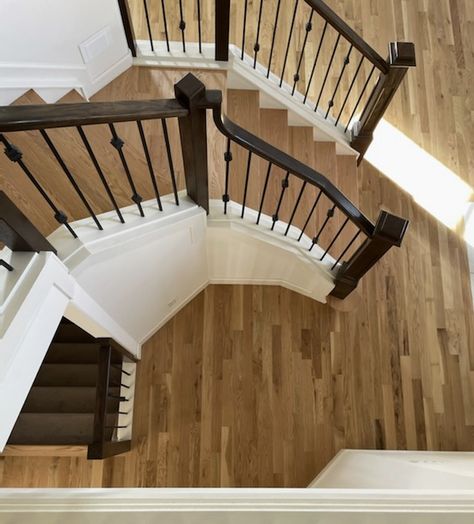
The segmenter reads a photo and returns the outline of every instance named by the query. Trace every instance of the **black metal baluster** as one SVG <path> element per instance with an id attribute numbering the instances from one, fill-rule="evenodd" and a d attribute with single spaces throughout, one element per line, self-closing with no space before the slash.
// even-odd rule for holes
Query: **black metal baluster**
<path id="1" fill-rule="evenodd" d="M 322 195 L 322 191 L 320 190 L 316 199 L 309 213 L 304 225 L 298 238 L 298 242 L 300 241 L 309 222 L 317 206 Z"/>
<path id="2" fill-rule="evenodd" d="M 256 68 L 257 58 L 258 53 L 260 49 L 259 39 L 260 33 L 261 21 L 263 4 L 263 0 L 260 0 L 259 12 L 257 26 L 256 41 L 253 49 L 254 51 L 254 61 L 253 66 L 254 70 Z"/>
<path id="3" fill-rule="evenodd" d="M 345 128 L 343 132 L 346 132 L 354 115 L 365 92 L 372 76 L 375 70 L 375 66 L 374 65 L 371 69 L 369 76 L 367 78 L 362 90 L 360 94 L 353 110 L 349 118 Z"/>
<path id="4" fill-rule="evenodd" d="M 77 129 L 85 147 L 94 166 L 104 187 L 111 202 L 118 216 L 121 223 L 125 223 L 124 219 L 119 208 L 110 188 L 106 179 L 98 162 L 90 144 L 86 136 L 84 131 L 81 126 L 77 126 Z"/>
<path id="5" fill-rule="evenodd" d="M 181 32 L 182 45 L 184 54 L 186 52 L 185 33 L 186 24 L 184 20 L 183 13 L 183 11 L 182 0 L 179 0 L 179 5 L 180 17 L 179 28 Z"/>
<path id="6" fill-rule="evenodd" d="M 335 268 L 339 262 L 344 256 L 353 244 L 360 234 L 362 230 L 358 230 L 357 232 L 348 244 L 336 261 L 331 268 L 332 271 Z"/>
<path id="7" fill-rule="evenodd" d="M 260 203 L 258 215 L 256 223 L 258 225 L 259 223 L 263 207 L 264 201 L 266 194 L 268 183 L 271 171 L 272 166 L 272 162 L 269 162 L 268 165 L 263 191 L 261 201 Z"/>
<path id="8" fill-rule="evenodd" d="M 167 47 L 167 51 L 170 52 L 169 38 L 168 33 L 167 21 L 166 14 L 166 10 L 164 0 L 161 0 L 162 11 L 163 17 L 164 26 L 166 43 Z"/>
<path id="9" fill-rule="evenodd" d="M 295 4 L 291 23 L 290 28 L 287 44 L 281 75 L 279 86 L 281 87 L 282 85 L 288 57 L 291 40 L 294 28 L 294 27 L 297 11 L 299 0 L 295 0 Z"/>
<path id="10" fill-rule="evenodd" d="M 5 268 L 10 272 L 14 270 L 14 268 L 8 263 L 5 260 L 1 259 L 0 260 L 0 266 L 1 266 Z"/>
<path id="11" fill-rule="evenodd" d="M 242 209 L 241 214 L 241 219 L 242 217 L 243 219 L 245 210 L 247 194 L 248 186 L 250 171 L 252 153 L 250 150 L 248 153 L 247 167 L 246 170 L 246 176 L 244 190 Z"/>
<path id="12" fill-rule="evenodd" d="M 317 244 L 322 233 L 326 227 L 329 221 L 334 215 L 335 207 L 337 206 L 333 205 L 332 208 L 331 208 L 327 211 L 326 218 L 316 236 L 313 238 L 311 247 L 309 249 L 310 252 L 313 248 L 316 243 Z"/>
<path id="13" fill-rule="evenodd" d="M 139 119 L 136 123 L 138 128 L 143 148 L 147 163 L 150 176 L 154 190 L 158 206 L 160 211 L 163 210 L 160 196 L 157 184 L 156 177 L 154 173 L 153 167 L 143 128 L 142 123 Z"/>
<path id="14" fill-rule="evenodd" d="M 316 104 L 314 110 L 316 112 L 318 108 L 321 97 L 324 90 L 329 73 L 332 65 L 337 48 L 342 34 L 338 34 L 332 53 L 330 59 L 325 75 Z"/>
<path id="15" fill-rule="evenodd" d="M 228 188 L 230 168 L 230 163 L 233 159 L 232 154 L 230 150 L 230 146 L 231 142 L 229 138 L 227 140 L 227 146 L 226 151 L 224 154 L 224 159 L 226 163 L 225 174 L 225 185 L 224 194 L 222 197 L 224 204 L 224 214 L 227 214 L 227 206 L 230 199 L 228 192 Z"/>
<path id="16" fill-rule="evenodd" d="M 54 212 L 54 217 L 60 224 L 65 226 L 74 238 L 78 238 L 76 234 L 69 224 L 67 216 L 63 211 L 59 210 L 40 184 L 35 178 L 22 159 L 23 155 L 19 148 L 10 143 L 6 137 L 2 134 L 0 134 L 0 140 L 5 146 L 4 152 L 8 159 L 13 162 L 18 164 L 28 178 Z"/>
<path id="17" fill-rule="evenodd" d="M 242 36 L 241 58 L 243 60 L 244 58 L 245 50 L 245 46 L 246 26 L 247 18 L 248 4 L 248 0 L 245 0 L 244 9 L 243 25 Z"/>
<path id="18" fill-rule="evenodd" d="M 297 82 L 301 79 L 299 73 L 301 66 L 307 41 L 309 34 L 312 29 L 312 18 L 315 10 L 311 10 L 311 13 L 308 21 L 305 27 L 305 35 L 301 52 L 298 63 L 296 72 L 293 78 L 294 82 L 291 95 L 293 96 L 295 91 Z"/>
<path id="19" fill-rule="evenodd" d="M 161 119 L 163 132 L 167 154 L 168 164 L 170 172 L 170 175 L 172 183 L 175 200 L 176 205 L 179 205 L 179 200 L 176 181 L 175 173 L 172 155 L 168 132 L 167 126 L 166 119 Z"/>
<path id="20" fill-rule="evenodd" d="M 320 260 L 321 261 L 323 260 L 338 238 L 345 227 L 347 225 L 349 218 L 346 217 L 346 218 L 342 225 L 327 248 L 326 250 L 321 257 Z"/>
<path id="21" fill-rule="evenodd" d="M 282 179 L 281 184 L 282 188 L 277 206 L 276 210 L 273 216 L 272 217 L 272 221 L 273 221 L 271 229 L 273 231 L 276 223 L 279 219 L 279 216 L 278 216 L 284 196 L 285 192 L 289 185 L 289 177 L 290 173 L 287 171 L 286 175 L 284 179 Z"/>
<path id="22" fill-rule="evenodd" d="M 143 0 L 144 9 L 147 27 L 149 38 L 151 49 L 153 51 L 154 51 L 153 38 L 152 34 L 151 27 L 148 10 L 147 0 Z"/>
<path id="23" fill-rule="evenodd" d="M 109 123 L 109 128 L 112 134 L 112 138 L 110 142 L 112 146 L 116 149 L 118 153 L 123 167 L 132 192 L 131 199 L 137 206 L 142 217 L 145 217 L 141 203 L 143 199 L 137 192 L 135 185 L 124 154 L 123 149 L 124 141 L 118 136 L 113 123 Z"/>
<path id="24" fill-rule="evenodd" d="M 345 97 L 343 103 L 336 120 L 335 125 L 336 127 L 338 123 L 342 114 L 351 92 L 357 78 L 358 74 L 360 70 L 365 57 L 362 55 L 352 80 Z"/>
<path id="25" fill-rule="evenodd" d="M 331 108 L 332 108 L 334 104 L 334 100 L 345 70 L 347 66 L 350 62 L 350 57 L 353 47 L 352 43 L 351 45 L 345 59 L 339 76 L 334 90 L 328 105 L 327 111 L 325 115 L 326 120 L 328 116 Z"/>
<path id="26" fill-rule="evenodd" d="M 45 129 L 41 129 L 40 132 L 54 156 L 73 187 L 86 208 L 92 218 L 97 226 L 99 230 L 104 230 L 97 218 L 91 206 L 85 197 L 70 171 L 66 165 Z"/>
<path id="27" fill-rule="evenodd" d="M 305 93 L 303 101 L 303 103 L 306 103 L 310 87 L 316 68 L 320 54 L 320 53 L 326 32 L 328 26 L 328 22 L 326 21 L 323 28 L 318 46 L 317 52 L 315 58 L 310 75 Z"/>
<path id="28" fill-rule="evenodd" d="M 201 11 L 200 0 L 197 0 L 197 7 L 198 27 L 198 37 L 199 49 L 199 53 L 202 53 L 202 42 L 201 23 Z"/>
<path id="29" fill-rule="evenodd" d="M 281 0 L 278 0 L 275 18 L 273 29 L 271 45 L 269 58 L 267 72 L 266 77 L 269 78 L 271 66 L 271 62 L 273 54 L 275 40 L 277 29 L 279 17 L 280 10 Z"/>
<path id="30" fill-rule="evenodd" d="M 304 181 L 301 188 L 294 207 L 288 224 L 284 234 L 285 237 L 288 233 L 295 215 L 299 205 L 301 199 L 305 188 L 307 183 L 308 182 Z"/>

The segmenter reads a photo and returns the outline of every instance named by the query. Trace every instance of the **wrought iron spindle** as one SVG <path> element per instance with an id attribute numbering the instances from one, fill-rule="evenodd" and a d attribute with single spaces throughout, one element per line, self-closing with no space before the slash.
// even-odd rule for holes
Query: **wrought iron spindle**
<path id="1" fill-rule="evenodd" d="M 353 87 L 355 84 L 358 74 L 360 70 L 365 57 L 362 55 L 358 65 L 346 94 L 342 105 L 336 120 L 335 122 L 335 126 L 337 126 L 349 97 Z"/>
<path id="2" fill-rule="evenodd" d="M 304 97 L 303 102 L 304 103 L 306 103 L 310 87 L 316 68 L 320 54 L 320 53 L 326 32 L 328 26 L 328 22 L 326 21 L 323 28 L 319 42 L 318 47 L 315 58 L 310 75 Z"/>
<path id="3" fill-rule="evenodd" d="M 361 101 L 369 83 L 372 76 L 375 70 L 375 66 L 374 65 L 371 69 L 370 73 L 365 82 L 362 90 L 357 100 L 353 110 L 347 122 L 344 132 L 346 132 L 354 115 L 355 115 L 357 109 Z"/>
<path id="4" fill-rule="evenodd" d="M 202 53 L 202 42 L 201 23 L 201 9 L 200 0 L 197 0 L 197 8 L 198 28 L 198 37 L 199 53 Z"/>
<path id="5" fill-rule="evenodd" d="M 362 230 L 358 230 L 351 240 L 340 255 L 331 268 L 331 270 L 333 270 L 344 256 L 353 244 L 360 234 Z"/>
<path id="6" fill-rule="evenodd" d="M 244 58 L 245 50 L 246 25 L 247 21 L 248 1 L 249 0 L 245 0 L 244 9 L 243 24 L 242 35 L 241 56 L 241 60 L 245 59 Z"/>
<path id="7" fill-rule="evenodd" d="M 271 229 L 273 231 L 276 223 L 279 219 L 279 213 L 286 189 L 289 187 L 289 176 L 290 174 L 288 170 L 284 179 L 282 179 L 281 184 L 282 188 L 281 190 L 279 199 L 276 210 L 272 217 L 272 221 L 273 221 Z"/>
<path id="8" fill-rule="evenodd" d="M 149 172 L 156 198 L 159 209 L 161 211 L 163 210 L 160 196 L 154 171 L 145 135 L 142 123 L 139 119 L 136 123 L 138 128 L 143 148 L 146 159 Z"/>
<path id="9" fill-rule="evenodd" d="M 281 2 L 281 0 L 278 0 L 275 18 L 273 29 L 271 45 L 268 64 L 267 72 L 266 77 L 269 78 L 273 53 L 275 40 L 277 29 L 279 17 Z"/>
<path id="10" fill-rule="evenodd" d="M 287 227 L 285 231 L 284 236 L 287 236 L 297 210 L 307 183 L 308 182 L 304 181 L 301 188 L 299 193 L 294 207 L 289 220 Z"/>
<path id="11" fill-rule="evenodd" d="M 279 86 L 281 87 L 282 85 L 285 71 L 289 52 L 291 41 L 292 36 L 294 28 L 297 11 L 299 0 L 295 0 L 295 4 L 288 38 L 285 54 L 284 59 L 281 75 Z"/>
<path id="12" fill-rule="evenodd" d="M 325 116 L 326 120 L 328 116 L 330 111 L 334 104 L 334 100 L 345 70 L 347 66 L 350 62 L 350 57 L 353 47 L 351 43 L 348 53 L 345 58 L 344 61 L 342 68 L 332 95 L 331 98 L 328 103 L 328 107 Z"/>
<path id="13" fill-rule="evenodd" d="M 99 164 L 90 144 L 84 131 L 81 126 L 77 126 L 78 132 L 86 149 L 93 164 L 104 187 L 109 198 L 116 212 L 121 223 L 125 223 L 125 221 L 115 199 L 108 183 Z"/>
<path id="14" fill-rule="evenodd" d="M 147 27 L 149 38 L 151 49 L 153 52 L 154 50 L 153 39 L 148 9 L 147 0 L 143 0 L 144 9 Z"/>
<path id="15" fill-rule="evenodd" d="M 296 72 L 293 78 L 294 81 L 291 95 L 293 96 L 295 91 L 297 82 L 301 79 L 299 73 L 304 55 L 304 53 L 308 38 L 309 34 L 312 29 L 312 18 L 314 14 L 314 10 L 311 10 L 310 16 L 308 21 L 305 27 L 305 34 L 304 38 L 301 52 L 298 63 Z"/>
<path id="16" fill-rule="evenodd" d="M 230 167 L 230 163 L 233 159 L 232 154 L 230 148 L 231 142 L 229 138 L 227 140 L 227 146 L 226 151 L 224 154 L 224 159 L 226 164 L 225 171 L 225 183 L 224 194 L 222 197 L 224 204 L 224 214 L 227 214 L 227 206 L 230 199 L 228 191 L 229 179 Z"/>
<path id="17" fill-rule="evenodd" d="M 266 175 L 263 189 L 262 196 L 259 208 L 258 216 L 257 219 L 256 224 L 259 224 L 260 219 L 263 207 L 264 201 L 266 194 L 268 183 L 271 171 L 272 166 L 272 162 L 270 162 L 269 161 Z"/>
<path id="18" fill-rule="evenodd" d="M 162 127 L 165 144 L 166 148 L 168 163 L 170 174 L 175 200 L 176 205 L 179 205 L 179 200 L 176 181 L 175 173 L 172 154 L 167 126 L 166 119 L 161 119 L 162 123 Z"/>
<path id="19" fill-rule="evenodd" d="M 298 242 L 300 241 L 303 235 L 316 208 L 322 195 L 322 191 L 320 190 L 316 199 L 312 207 L 298 238 Z"/>
<path id="20" fill-rule="evenodd" d="M 143 199 L 138 193 L 135 186 L 127 161 L 123 152 L 123 148 L 124 142 L 118 135 L 116 131 L 115 127 L 113 123 L 109 123 L 109 128 L 112 134 L 112 138 L 110 142 L 112 146 L 116 149 L 118 153 L 124 170 L 132 192 L 131 200 L 137 205 L 140 214 L 143 218 L 145 215 L 141 203 Z"/>
<path id="21" fill-rule="evenodd" d="M 248 155 L 245 183 L 244 189 L 243 200 L 241 215 L 241 219 L 242 218 L 244 217 L 246 202 L 248 186 L 249 179 L 250 173 L 250 169 L 252 156 L 252 152 L 250 151 L 249 150 Z"/>
<path id="22" fill-rule="evenodd" d="M 257 25 L 256 40 L 253 50 L 254 50 L 254 61 L 253 66 L 254 70 L 256 68 L 257 58 L 258 53 L 260 49 L 259 39 L 260 35 L 261 20 L 262 14 L 263 4 L 263 0 L 260 0 L 259 11 L 258 20 Z"/>
<path id="23" fill-rule="evenodd" d="M 162 11 L 165 35 L 166 43 L 167 47 L 167 51 L 170 52 L 170 48 L 168 30 L 166 12 L 165 1 L 161 0 Z"/>
<path id="24" fill-rule="evenodd" d="M 0 259 L 0 266 L 4 267 L 5 268 L 10 272 L 14 270 L 14 268 L 7 262 L 3 259 Z"/>
<path id="25" fill-rule="evenodd" d="M 15 145 L 11 144 L 3 134 L 0 134 L 0 141 L 4 144 L 5 148 L 4 152 L 8 159 L 14 163 L 17 163 L 53 211 L 54 213 L 54 217 L 60 224 L 65 226 L 74 238 L 77 238 L 77 235 L 70 225 L 69 226 L 67 215 L 57 207 L 25 164 L 22 159 L 23 153 Z"/>
<path id="26" fill-rule="evenodd" d="M 104 230 L 93 210 L 73 176 L 58 151 L 51 139 L 47 133 L 45 129 L 40 129 L 40 133 L 62 169 L 68 179 L 73 187 L 86 208 L 88 212 L 94 221 L 99 230 Z"/>
<path id="27" fill-rule="evenodd" d="M 183 49 L 183 53 L 187 52 L 186 51 L 185 33 L 186 25 L 185 20 L 184 22 L 183 9 L 182 0 L 179 0 L 179 7 L 180 17 L 179 28 L 181 32 L 182 45 Z"/>
<path id="28" fill-rule="evenodd" d="M 321 235 L 325 229 L 328 223 L 332 218 L 334 216 L 335 208 L 336 208 L 335 204 L 327 211 L 326 218 L 317 234 L 312 240 L 312 244 L 308 251 L 312 250 L 315 244 L 317 244 Z"/>
<path id="29" fill-rule="evenodd" d="M 333 239 L 329 245 L 326 250 L 320 258 L 320 261 L 322 261 L 337 240 L 340 235 L 347 224 L 349 219 L 347 216 L 345 220 L 337 232 Z"/>
<path id="30" fill-rule="evenodd" d="M 316 104 L 314 110 L 316 112 L 318 108 L 321 97 L 324 90 L 329 73 L 332 65 L 337 48 L 342 34 L 338 34 L 332 53 L 330 59 L 325 75 L 323 81 Z"/>

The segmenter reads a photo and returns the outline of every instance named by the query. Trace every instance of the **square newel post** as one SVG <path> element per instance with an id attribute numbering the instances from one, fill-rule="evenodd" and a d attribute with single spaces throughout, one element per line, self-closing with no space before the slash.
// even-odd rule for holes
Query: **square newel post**
<path id="1" fill-rule="evenodd" d="M 387 74 L 381 73 L 377 82 L 361 115 L 360 120 L 355 123 L 352 129 L 352 133 L 351 146 L 360 153 L 358 163 L 359 165 L 373 138 L 373 133 L 378 123 L 382 118 L 392 99 L 404 78 L 409 68 L 416 66 L 415 47 L 413 43 L 409 42 L 391 42 L 389 45 L 389 57 L 387 61 L 389 69 Z"/>
<path id="2" fill-rule="evenodd" d="M 189 73 L 175 85 L 175 95 L 179 102 L 189 110 L 188 116 L 178 118 L 187 192 L 190 198 L 209 213 L 208 170 L 206 117 L 206 109 L 198 105 L 206 96 L 206 86 L 193 75 Z"/>
<path id="3" fill-rule="evenodd" d="M 372 236 L 366 239 L 348 261 L 343 264 L 338 273 L 335 280 L 335 287 L 330 294 L 337 298 L 342 299 L 346 298 L 357 286 L 359 281 L 385 254 L 393 246 L 400 246 L 408 226 L 408 221 L 384 211 L 381 211 Z"/>
<path id="4" fill-rule="evenodd" d="M 215 5 L 215 61 L 228 61 L 229 51 L 229 41 L 230 19 L 230 0 L 216 0 Z"/>

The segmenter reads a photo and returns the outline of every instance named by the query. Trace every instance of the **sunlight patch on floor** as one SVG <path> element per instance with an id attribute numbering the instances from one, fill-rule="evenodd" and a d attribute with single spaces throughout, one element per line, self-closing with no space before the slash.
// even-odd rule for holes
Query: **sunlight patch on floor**
<path id="1" fill-rule="evenodd" d="M 473 194 L 472 188 L 449 169 L 384 119 L 378 125 L 374 135 L 374 139 L 365 156 L 366 160 L 405 190 L 412 195 L 415 201 L 451 229 L 456 229 L 464 215 L 469 201 Z"/>

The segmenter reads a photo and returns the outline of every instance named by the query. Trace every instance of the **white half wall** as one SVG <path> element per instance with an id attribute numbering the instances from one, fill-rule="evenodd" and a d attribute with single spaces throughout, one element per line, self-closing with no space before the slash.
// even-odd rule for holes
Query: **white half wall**
<path id="1" fill-rule="evenodd" d="M 88 98 L 133 64 L 132 59 L 125 37 L 117 0 L 1 0 L 0 5 L 0 103 L 4 94 L 5 103 L 12 102 L 12 94 L 21 94 L 22 89 L 38 89 L 39 94 L 43 93 L 46 101 L 52 101 L 51 96 L 59 96 L 69 89 L 76 89 Z"/>

